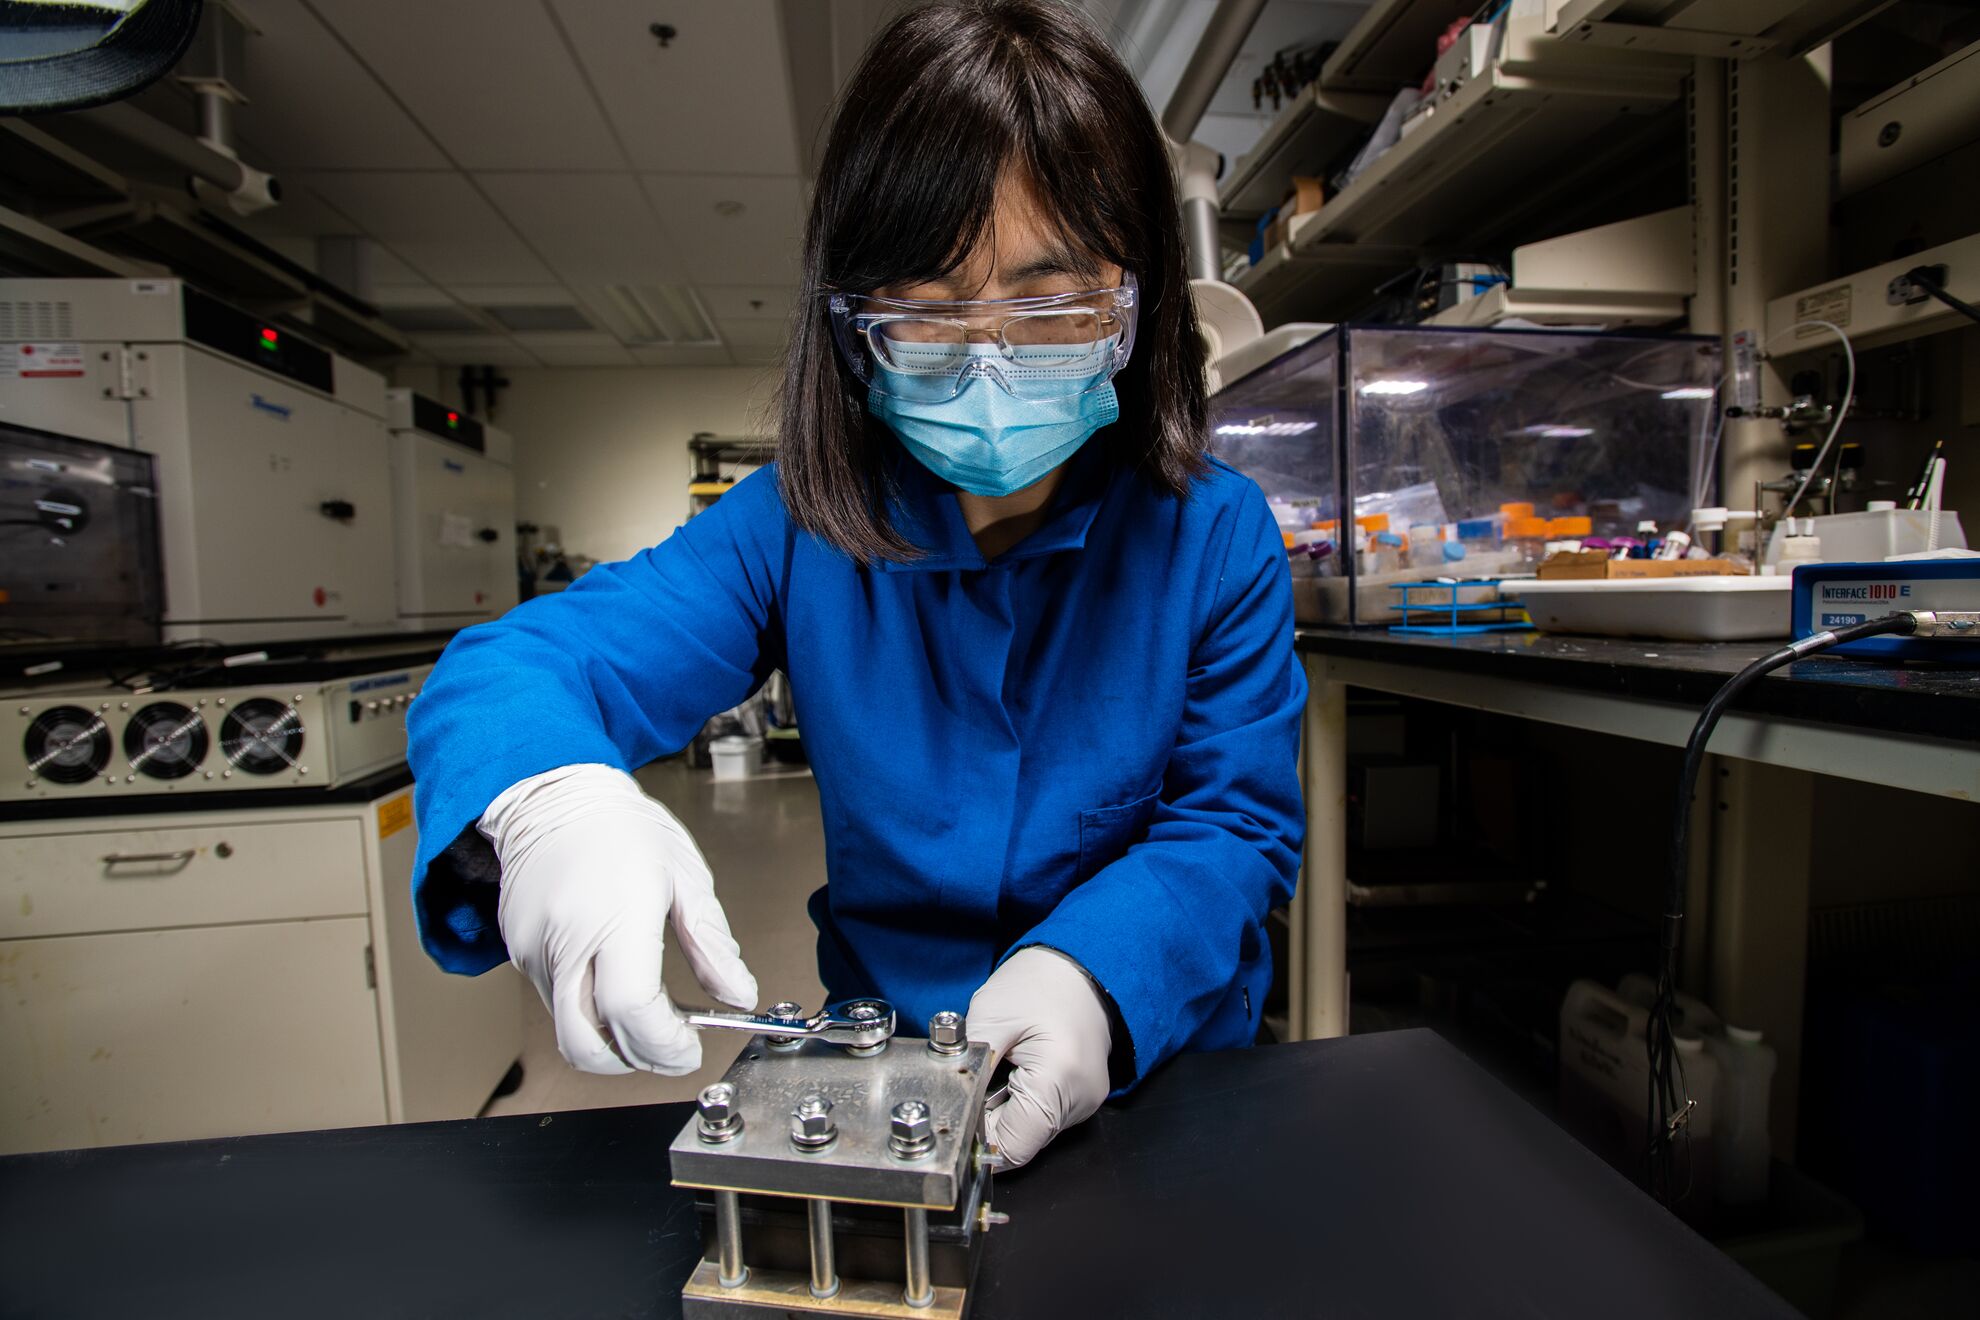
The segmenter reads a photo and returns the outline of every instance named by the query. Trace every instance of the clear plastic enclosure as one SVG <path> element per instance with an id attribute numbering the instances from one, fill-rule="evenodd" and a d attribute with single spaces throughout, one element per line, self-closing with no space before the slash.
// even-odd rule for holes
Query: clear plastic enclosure
<path id="1" fill-rule="evenodd" d="M 1503 577 L 1530 573 L 1551 544 L 1639 537 L 1646 522 L 1663 531 L 1686 524 L 1691 508 L 1710 502 L 1712 474 L 1699 471 L 1711 435 L 1714 386 L 1719 377 L 1717 342 L 1703 337 L 1342 325 L 1224 388 L 1212 400 L 1213 451 L 1261 484 L 1280 522 L 1302 623 L 1394 623 L 1398 582 Z"/>

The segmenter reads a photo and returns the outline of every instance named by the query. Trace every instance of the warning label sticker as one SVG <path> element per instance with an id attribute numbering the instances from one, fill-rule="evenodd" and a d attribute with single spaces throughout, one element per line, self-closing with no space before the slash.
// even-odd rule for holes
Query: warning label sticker
<path id="1" fill-rule="evenodd" d="M 1844 284 L 1809 293 L 1796 299 L 1795 314 L 1797 322 L 1826 321 L 1838 327 L 1848 328 L 1851 319 L 1852 299 L 1852 285 Z M 1822 326 L 1804 324 L 1796 331 L 1796 339 L 1827 334 Z"/>
<path id="2" fill-rule="evenodd" d="M 17 345 L 0 346 L 0 378 L 17 378 L 24 379 L 82 377 L 85 373 L 82 346 L 77 343 L 22 343 Z"/>
<path id="3" fill-rule="evenodd" d="M 380 804 L 377 809 L 379 835 L 381 839 L 388 838 L 411 825 L 414 819 L 410 794 L 404 794 Z"/>

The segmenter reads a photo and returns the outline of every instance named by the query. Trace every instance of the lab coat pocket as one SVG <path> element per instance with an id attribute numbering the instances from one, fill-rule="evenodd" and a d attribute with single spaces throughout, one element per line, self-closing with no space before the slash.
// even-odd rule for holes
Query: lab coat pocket
<path id="1" fill-rule="evenodd" d="M 1078 882 L 1082 883 L 1121 856 L 1131 846 L 1142 838 L 1154 814 L 1159 797 L 1159 790 L 1124 804 L 1087 810 L 1080 812 Z"/>

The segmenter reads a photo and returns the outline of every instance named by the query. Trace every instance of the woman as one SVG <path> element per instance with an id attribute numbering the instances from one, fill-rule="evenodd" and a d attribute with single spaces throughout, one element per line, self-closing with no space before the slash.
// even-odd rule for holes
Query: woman
<path id="1" fill-rule="evenodd" d="M 661 989 L 662 930 L 670 920 L 703 988 L 725 1004 L 753 1007 L 757 994 L 692 840 L 625 772 L 684 745 L 710 715 L 737 704 L 779 667 L 789 674 L 823 809 L 830 883 L 811 897 L 821 978 L 833 996 L 881 995 L 912 1025 L 967 1003 L 968 1029 L 1013 1065 L 989 1131 L 1015 1165 L 1179 1050 L 1249 1044 L 1271 973 L 1264 918 L 1291 894 L 1301 838 L 1295 750 L 1304 682 L 1293 655 L 1291 597 L 1278 530 L 1257 487 L 1205 455 L 1204 365 L 1186 281 L 1166 144 L 1133 79 L 1083 19 L 1043 0 L 987 0 L 911 10 L 880 35 L 846 90 L 819 173 L 780 400 L 780 457 L 660 545 L 457 637 L 427 684 L 409 725 L 421 836 L 415 898 L 428 950 L 447 969 L 476 973 L 511 957 L 545 997 L 565 1059 L 588 1072 L 691 1072 L 701 1050 Z"/>

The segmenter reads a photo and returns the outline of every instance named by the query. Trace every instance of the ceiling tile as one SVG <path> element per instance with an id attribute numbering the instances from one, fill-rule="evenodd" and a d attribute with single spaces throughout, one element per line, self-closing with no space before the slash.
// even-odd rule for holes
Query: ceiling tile
<path id="1" fill-rule="evenodd" d="M 514 333 L 511 337 L 519 344 L 532 352 L 548 347 L 582 348 L 623 347 L 612 335 L 596 331 L 532 331 Z"/>
<path id="2" fill-rule="evenodd" d="M 446 292 L 463 302 L 482 306 L 495 305 L 540 305 L 571 304 L 573 300 L 568 290 L 561 284 L 462 284 L 449 286 Z"/>
<path id="3" fill-rule="evenodd" d="M 397 256 L 374 241 L 370 255 L 371 277 L 374 287 L 388 285 L 425 284 L 424 280 Z"/>
<path id="4" fill-rule="evenodd" d="M 304 180 L 365 231 L 390 248 L 419 274 L 441 284 L 552 283 L 555 279 L 489 203 L 462 174 L 441 172 L 341 172 L 307 175 Z"/>
<path id="5" fill-rule="evenodd" d="M 781 348 L 787 339 L 787 325 L 781 320 L 747 320 L 723 321 L 718 328 L 723 341 L 735 347 L 767 348 Z"/>
<path id="6" fill-rule="evenodd" d="M 725 366 L 734 363 L 729 349 L 720 346 L 702 347 L 680 347 L 642 346 L 632 348 L 630 352 L 637 363 L 650 366 Z"/>
<path id="7" fill-rule="evenodd" d="M 635 169 L 686 172 L 788 174 L 799 169 L 781 32 L 772 0 L 725 0 L 657 8 L 647 0 L 550 0 Z M 664 50 L 647 30 L 656 17 L 666 17 L 679 33 Z"/>
<path id="8" fill-rule="evenodd" d="M 260 33 L 248 39 L 241 83 L 249 102 L 237 112 L 236 123 L 247 158 L 273 171 L 327 168 L 432 168 L 446 165 L 443 155 L 357 59 L 322 24 L 301 0 L 254 0 L 240 7 Z M 389 13 L 401 7 L 381 5 Z"/>
<path id="9" fill-rule="evenodd" d="M 458 305 L 456 300 L 437 287 L 423 283 L 381 283 L 374 286 L 371 301 L 382 307 L 437 307 Z"/>
<path id="10" fill-rule="evenodd" d="M 571 283 L 666 283 L 681 279 L 682 262 L 666 239 L 636 178 L 629 174 L 526 172 L 492 172 L 476 174 L 477 183 L 562 278 Z M 720 221 L 711 210 L 708 221 Z"/>
<path id="11" fill-rule="evenodd" d="M 784 320 L 788 315 L 797 291 L 794 286 L 742 285 L 718 285 L 699 283 L 695 287 L 711 314 L 720 321 L 755 319 Z"/>
<path id="12" fill-rule="evenodd" d="M 587 85 L 540 0 L 422 0 L 415 4 L 360 0 L 313 0 L 315 7 L 461 166 L 471 169 L 615 169 L 625 164 Z"/>
<path id="13" fill-rule="evenodd" d="M 539 365 L 535 357 L 507 336 L 477 335 L 421 334 L 410 337 L 416 345 L 430 353 L 441 363 L 453 365 L 489 365 L 522 367 Z"/>
<path id="14" fill-rule="evenodd" d="M 667 233 L 673 237 L 683 260 L 696 279 L 722 284 L 795 283 L 802 225 L 802 185 L 795 176 L 782 178 L 647 173 L 640 178 Z M 741 202 L 741 213 L 726 216 L 716 212 L 716 202 Z"/>
<path id="15" fill-rule="evenodd" d="M 530 337 L 529 352 L 546 366 L 557 367 L 634 366 L 634 358 L 626 348 L 607 338 L 598 343 L 588 342 L 570 344 L 549 342 L 540 337 Z M 590 337 L 572 335 L 568 339 L 586 339 Z"/>

